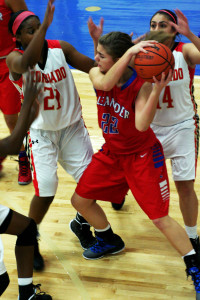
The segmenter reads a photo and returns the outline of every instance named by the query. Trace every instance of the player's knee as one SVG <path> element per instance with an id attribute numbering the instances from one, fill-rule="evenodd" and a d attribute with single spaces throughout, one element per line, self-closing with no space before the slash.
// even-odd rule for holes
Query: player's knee
<path id="1" fill-rule="evenodd" d="M 153 224 L 161 231 L 164 231 L 166 228 L 170 226 L 170 224 L 168 216 L 164 217 L 163 217 L 152 220 Z"/>
<path id="2" fill-rule="evenodd" d="M 83 201 L 83 200 L 87 200 L 81 197 L 75 192 L 72 197 L 71 200 L 72 206 L 77 210 L 81 209 L 79 208 L 85 208 L 83 207 L 87 206 L 87 201 Z"/>
<path id="3" fill-rule="evenodd" d="M 83 198 L 81 197 L 75 192 L 72 197 L 71 200 L 72 205 L 75 209 L 81 213 L 82 212 L 85 210 L 86 210 L 97 200 Z"/>
<path id="4" fill-rule="evenodd" d="M 77 201 L 78 203 L 77 199 L 78 201 L 77 196 L 79 196 L 75 193 L 74 193 L 71 198 L 71 203 L 74 208 L 76 208 L 76 206 L 78 205 Z"/>
<path id="5" fill-rule="evenodd" d="M 4 272 L 6 273 L 0 275 L 0 296 L 2 295 L 7 288 L 10 282 L 10 280 L 7 272 Z"/>
<path id="6" fill-rule="evenodd" d="M 37 227 L 35 222 L 32 218 L 29 224 L 23 232 L 19 235 L 18 236 L 16 243 L 17 246 L 33 246 L 35 244 L 37 237 Z"/>
<path id="7" fill-rule="evenodd" d="M 164 223 L 163 223 L 161 218 L 156 219 L 152 220 L 153 224 L 160 230 L 162 231 L 164 226 Z"/>

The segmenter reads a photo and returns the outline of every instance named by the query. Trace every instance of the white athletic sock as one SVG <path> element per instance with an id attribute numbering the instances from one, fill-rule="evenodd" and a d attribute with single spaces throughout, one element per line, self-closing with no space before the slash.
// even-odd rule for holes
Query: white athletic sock
<path id="1" fill-rule="evenodd" d="M 193 249 L 185 255 L 181 257 L 183 258 L 187 256 L 196 254 L 195 250 Z"/>
<path id="2" fill-rule="evenodd" d="M 95 231 L 100 232 L 104 232 L 111 228 L 110 224 L 108 224 L 108 226 L 106 228 L 102 229 L 96 229 L 95 227 Z"/>
<path id="3" fill-rule="evenodd" d="M 197 225 L 192 227 L 186 226 L 185 224 L 185 229 L 188 236 L 190 238 L 194 239 L 198 237 L 197 230 Z"/>
<path id="4" fill-rule="evenodd" d="M 18 278 L 18 285 L 23 286 L 31 284 L 33 280 L 32 276 L 31 278 Z"/>

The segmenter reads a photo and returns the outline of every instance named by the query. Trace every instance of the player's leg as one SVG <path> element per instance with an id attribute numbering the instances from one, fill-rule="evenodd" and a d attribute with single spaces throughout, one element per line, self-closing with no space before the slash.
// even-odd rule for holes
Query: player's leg
<path id="1" fill-rule="evenodd" d="M 65 129 L 62 130 L 62 135 L 60 149 L 59 158 L 59 162 L 66 172 L 72 176 L 77 183 L 87 167 L 91 160 L 93 153 L 92 145 L 90 139 L 88 132 L 86 128 L 82 119 L 81 120 Z M 77 211 L 75 218 L 71 220 L 69 226 L 71 230 L 77 237 L 83 249 L 86 249 L 93 245 L 96 240 L 92 233 L 90 225 L 81 214 Z"/>
<path id="2" fill-rule="evenodd" d="M 123 250 L 125 246 L 123 241 L 118 235 L 114 234 L 110 225 L 102 208 L 98 205 L 96 201 L 90 199 L 98 199 L 107 201 L 111 201 L 114 199 L 120 202 L 120 201 L 128 191 L 128 186 L 124 178 L 122 170 L 118 166 L 117 162 L 107 155 L 104 150 L 94 154 L 91 162 L 83 174 L 79 182 L 75 192 L 72 198 L 72 204 L 81 214 L 95 229 L 96 243 L 82 253 L 85 259 L 98 259 L 109 253 L 114 254 Z"/>
<path id="3" fill-rule="evenodd" d="M 165 158 L 171 159 L 172 171 L 173 178 L 175 182 L 176 187 L 179 197 L 179 203 L 180 207 L 183 217 L 186 231 L 200 259 L 200 252 L 199 237 L 197 233 L 198 202 L 197 196 L 194 189 L 194 182 L 196 174 L 197 159 L 198 145 L 198 126 L 194 126 L 194 121 L 193 119 L 174 126 L 161 128 L 155 125 L 152 127 L 157 137 L 162 144 L 165 156 Z"/>
<path id="4" fill-rule="evenodd" d="M 197 292 L 200 292 L 200 283 L 197 279 L 200 275 L 196 253 L 184 229 L 174 220 L 168 216 L 169 204 L 169 182 L 162 147 L 160 143 L 156 143 L 152 149 L 143 157 L 139 156 L 135 161 L 135 171 L 132 175 L 132 177 L 129 176 L 130 167 L 127 163 L 126 169 L 127 179 L 130 184 L 130 187 L 136 200 L 142 209 L 153 222 L 156 227 L 163 233 L 172 245 L 184 258 L 187 270 L 187 274 L 191 275 L 194 269 L 195 277 L 194 284 Z M 148 169 L 148 173 L 144 171 Z M 139 182 L 136 178 L 140 178 Z M 144 192 L 141 194 L 141 189 Z"/>
<path id="5" fill-rule="evenodd" d="M 198 207 L 198 201 L 196 193 L 194 189 L 194 181 L 190 180 L 188 181 L 175 181 L 175 183 L 179 196 L 179 201 L 180 207 L 183 217 L 186 230 L 187 233 L 191 241 L 193 246 L 200 257 L 200 250 L 199 237 L 197 233 L 197 229 Z"/>
<path id="6" fill-rule="evenodd" d="M 123 206 L 125 202 L 125 197 L 124 197 L 121 203 L 113 203 L 115 202 L 111 203 L 111 204 L 113 208 L 113 209 L 118 210 L 120 210 Z"/>
<path id="7" fill-rule="evenodd" d="M 2 223 L 0 227 L 0 233 L 4 233 L 18 236 L 16 243 L 15 249 L 15 253 L 17 265 L 18 276 L 19 294 L 19 300 L 27 300 L 36 297 L 36 291 L 33 282 L 32 278 L 33 274 L 33 260 L 34 244 L 36 239 L 37 229 L 35 222 L 31 219 L 11 210 L 9 210 L 8 214 Z M 48 300 L 52 299 L 50 295 L 43 295 L 45 296 L 40 295 L 40 299 Z"/>
<path id="8" fill-rule="evenodd" d="M 194 181 L 196 176 L 197 156 L 198 147 L 197 142 L 197 132 L 195 132 L 194 121 L 187 121 L 188 127 L 181 130 L 177 130 L 177 134 L 175 139 L 176 145 L 176 152 L 173 158 L 171 158 L 172 162 L 172 169 L 173 177 L 179 197 L 179 203 L 183 218 L 185 226 L 186 231 L 197 253 L 200 261 L 200 250 L 199 237 L 197 231 L 198 207 L 198 199 L 194 187 Z"/>
<path id="9" fill-rule="evenodd" d="M 102 257 L 107 254 L 115 254 L 121 252 L 125 246 L 123 240 L 116 234 L 114 234 L 105 214 L 101 207 L 97 203 L 95 200 L 88 199 L 81 197 L 75 192 L 72 198 L 72 204 L 77 210 L 81 212 L 81 213 L 88 222 L 90 224 L 94 227 L 95 231 L 96 242 L 90 247 L 83 252 L 83 257 L 87 259 L 98 259 Z"/>
<path id="10" fill-rule="evenodd" d="M 174 220 L 168 216 L 165 216 L 165 217 L 157 219 L 152 220 L 155 226 L 165 235 L 168 240 L 172 245 L 181 255 L 184 259 L 184 260 L 186 267 L 186 271 L 187 275 L 192 277 L 197 295 L 198 299 L 200 296 L 200 271 L 198 258 L 194 249 L 184 229 Z"/>
<path id="11" fill-rule="evenodd" d="M 35 190 L 35 194 L 31 202 L 29 212 L 29 217 L 33 218 L 38 226 L 39 227 L 51 204 L 54 198 L 58 185 L 57 168 L 58 150 L 56 146 L 58 142 L 57 140 L 57 136 L 55 132 L 45 132 L 47 131 L 32 129 L 31 127 L 30 132 L 30 140 L 31 138 L 30 151 L 32 160 L 33 174 L 33 182 Z M 38 242 L 39 238 L 39 232 L 38 235 L 38 239 L 35 244 L 34 251 L 34 270 L 42 270 L 44 267 L 44 261 L 42 255 L 40 254 Z"/>
<path id="12" fill-rule="evenodd" d="M 2 244 L 1 236 L 0 238 L 0 296 L 2 295 L 7 288 L 10 282 L 9 276 L 6 269 L 3 259 L 4 255 L 3 242 Z"/>
<path id="13" fill-rule="evenodd" d="M 18 113 L 20 112 L 21 106 L 21 101 L 19 92 L 17 90 L 12 83 L 9 78 L 9 73 L 6 73 L 2 75 L 0 100 L 1 102 L 1 109 L 3 113 L 5 121 L 10 132 L 11 134 L 14 129 L 18 118 Z M 19 163 L 19 167 L 18 182 L 20 185 L 24 185 L 29 184 L 32 180 L 29 160 L 26 154 L 24 146 L 22 145 L 21 149 L 20 149 L 18 161 Z"/>

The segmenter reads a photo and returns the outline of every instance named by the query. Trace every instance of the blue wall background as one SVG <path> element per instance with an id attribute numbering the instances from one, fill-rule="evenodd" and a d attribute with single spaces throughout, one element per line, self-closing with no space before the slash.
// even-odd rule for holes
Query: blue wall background
<path id="1" fill-rule="evenodd" d="M 134 32 L 135 36 L 139 36 L 148 31 L 150 18 L 158 9 L 168 9 L 172 10 L 177 8 L 181 10 L 186 16 L 188 18 L 190 27 L 193 33 L 197 35 L 200 31 L 200 0 L 187 1 L 183 0 L 176 0 L 160 1 L 156 0 L 152 1 L 144 0 L 141 1 L 127 0 L 61 0 L 55 0 L 55 13 L 53 22 L 47 33 L 47 38 L 54 39 L 66 40 L 74 46 L 81 52 L 93 58 L 93 44 L 88 32 L 87 23 L 89 16 L 93 18 L 95 23 L 98 23 L 101 16 L 103 16 L 105 20 L 104 27 L 104 33 L 115 30 L 122 31 L 128 33 Z M 46 10 L 47 0 L 26 0 L 29 10 L 31 10 L 39 16 L 42 22 Z M 101 9 L 97 11 L 87 11 L 86 8 L 93 6 L 101 7 Z M 198 64 L 195 75 L 200 75 L 200 66 Z M 184 42 L 189 42 L 183 35 L 180 39 Z"/>

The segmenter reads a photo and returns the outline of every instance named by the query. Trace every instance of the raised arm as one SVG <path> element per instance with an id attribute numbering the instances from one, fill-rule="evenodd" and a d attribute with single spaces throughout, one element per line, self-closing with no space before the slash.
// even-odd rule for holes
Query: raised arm
<path id="1" fill-rule="evenodd" d="M 88 27 L 90 35 L 92 38 L 94 45 L 94 53 L 96 56 L 97 50 L 98 41 L 103 32 L 103 28 L 104 20 L 102 16 L 100 19 L 99 25 L 97 25 L 94 23 L 92 18 L 90 17 L 88 20 Z"/>
<path id="2" fill-rule="evenodd" d="M 36 85 L 36 83 L 33 83 L 29 74 L 28 79 L 27 77 L 26 87 L 24 95 L 24 99 L 23 103 L 17 123 L 11 135 L 1 140 L 0 141 L 0 155 L 2 156 L 12 154 L 18 154 L 22 144 L 25 135 L 30 125 L 38 114 L 39 105 L 36 98 L 39 92 L 39 90 Z"/>
<path id="3" fill-rule="evenodd" d="M 15 80 L 16 77 L 15 73 L 16 74 L 21 74 L 27 71 L 29 67 L 33 68 L 35 64 L 39 61 L 44 43 L 46 32 L 51 23 L 52 22 L 55 8 L 53 4 L 54 0 L 49 0 L 46 11 L 43 23 L 42 23 L 37 31 L 34 35 L 31 41 L 25 50 L 23 54 L 24 55 L 19 55 L 19 53 L 11 52 L 8 56 L 6 61 L 9 68 Z M 20 39 L 20 36 L 16 36 L 17 39 Z"/>
<path id="4" fill-rule="evenodd" d="M 20 10 L 28 10 L 27 6 L 24 0 L 5 0 L 6 5 L 14 12 L 16 12 Z"/>
<path id="5" fill-rule="evenodd" d="M 200 40 L 195 34 L 194 35 L 190 29 L 188 21 L 186 17 L 180 10 L 176 9 L 175 11 L 177 15 L 178 19 L 178 24 L 171 22 L 170 23 L 175 29 L 176 31 L 185 36 L 192 42 L 190 43 L 186 43 L 183 47 L 183 54 L 188 65 L 192 67 L 195 67 L 196 64 L 200 64 Z"/>

